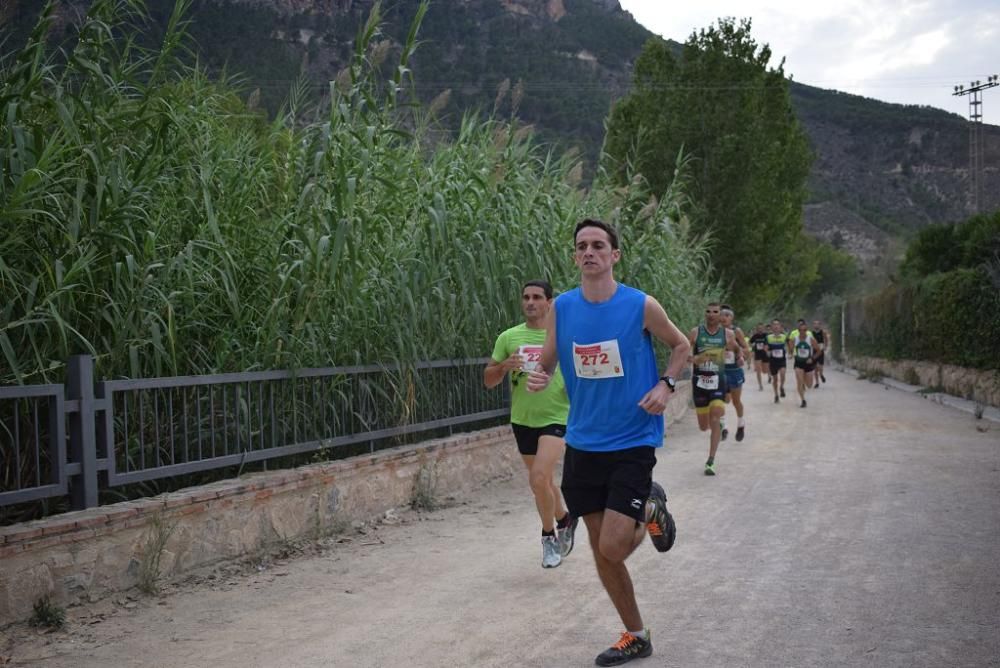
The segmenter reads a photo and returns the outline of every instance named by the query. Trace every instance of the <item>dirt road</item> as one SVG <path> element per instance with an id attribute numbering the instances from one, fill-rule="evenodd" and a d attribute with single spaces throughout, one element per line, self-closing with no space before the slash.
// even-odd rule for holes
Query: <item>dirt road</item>
<path id="1" fill-rule="evenodd" d="M 746 441 L 722 443 L 715 479 L 702 474 L 708 438 L 695 429 L 693 413 L 670 429 L 654 475 L 666 488 L 680 529 L 674 551 L 660 555 L 646 542 L 629 561 L 646 622 L 653 630 L 654 656 L 634 666 L 864 666 L 891 667 L 1000 666 L 1000 427 L 981 433 L 971 416 L 834 371 L 827 384 L 811 394 L 807 410 L 791 397 L 778 406 L 751 381 L 746 392 L 749 426 Z M 282 666 L 590 666 L 596 653 L 618 638 L 619 623 L 596 578 L 584 530 L 573 554 L 556 570 L 541 570 L 537 521 L 525 481 L 517 480 L 484 489 L 477 498 L 428 514 L 402 513 L 402 521 L 311 555 L 267 564 L 253 571 L 180 587 L 164 596 L 72 609 L 70 630 L 42 636 L 12 628 L 0 648 L 15 665 L 78 668 L 108 666 L 244 668 Z"/>

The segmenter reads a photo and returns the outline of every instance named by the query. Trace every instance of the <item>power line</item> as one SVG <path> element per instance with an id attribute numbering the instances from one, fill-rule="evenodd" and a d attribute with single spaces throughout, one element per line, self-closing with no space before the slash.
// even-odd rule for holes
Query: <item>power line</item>
<path id="1" fill-rule="evenodd" d="M 982 144 L 983 135 L 982 126 L 982 91 L 999 86 L 998 75 L 994 74 L 988 77 L 985 84 L 978 80 L 970 82 L 970 86 L 967 90 L 963 85 L 954 85 L 953 96 L 969 96 L 970 144 L 970 185 L 972 197 L 973 210 L 976 214 L 980 213 L 982 200 L 984 151 Z"/>

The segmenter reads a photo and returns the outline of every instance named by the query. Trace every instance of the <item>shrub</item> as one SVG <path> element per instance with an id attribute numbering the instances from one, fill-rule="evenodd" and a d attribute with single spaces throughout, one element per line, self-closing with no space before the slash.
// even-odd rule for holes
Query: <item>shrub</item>
<path id="1" fill-rule="evenodd" d="M 29 620 L 29 625 L 33 627 L 51 628 L 56 629 L 61 628 L 65 625 L 66 614 L 65 609 L 51 602 L 50 596 L 44 596 L 36 601 L 33 605 L 33 612 Z"/>
<path id="2" fill-rule="evenodd" d="M 902 285 L 890 286 L 874 296 L 848 304 L 847 308 L 848 350 L 893 359 L 918 359 L 982 369 L 1000 369 L 1000 356 L 995 355 L 995 335 L 1000 329 L 1000 295 L 991 282 L 985 268 L 963 269 L 930 275 L 922 280 Z"/>

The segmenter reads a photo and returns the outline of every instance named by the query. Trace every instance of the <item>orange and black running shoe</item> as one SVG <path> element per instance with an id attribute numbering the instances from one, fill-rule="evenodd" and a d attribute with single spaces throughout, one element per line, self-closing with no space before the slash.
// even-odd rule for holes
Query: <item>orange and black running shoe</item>
<path id="1" fill-rule="evenodd" d="M 616 643 L 596 657 L 595 662 L 597 666 L 618 666 L 638 658 L 643 658 L 651 656 L 652 652 L 651 640 L 645 640 L 626 631 L 622 633 L 621 639 Z"/>
<path id="2" fill-rule="evenodd" d="M 676 536 L 676 527 L 674 519 L 667 509 L 665 492 L 661 485 L 654 480 L 648 502 L 652 509 L 647 519 L 647 531 L 655 548 L 660 552 L 666 552 L 673 546 Z"/>

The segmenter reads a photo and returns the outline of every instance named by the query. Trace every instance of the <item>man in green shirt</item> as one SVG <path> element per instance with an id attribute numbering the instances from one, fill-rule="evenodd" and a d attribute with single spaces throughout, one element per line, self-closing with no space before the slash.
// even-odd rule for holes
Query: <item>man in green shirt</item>
<path id="1" fill-rule="evenodd" d="M 547 388 L 542 392 L 529 393 L 526 388 L 527 373 L 538 365 L 546 335 L 543 323 L 553 303 L 553 290 L 547 281 L 531 280 L 522 287 L 521 307 L 526 322 L 506 330 L 497 339 L 490 361 L 484 371 L 484 383 L 488 389 L 499 385 L 509 373 L 511 384 L 511 424 L 519 451 L 529 473 L 529 481 L 542 525 L 543 568 L 555 568 L 572 550 L 577 519 L 569 515 L 554 477 L 554 470 L 566 450 L 564 439 L 569 408 L 569 402 L 561 373 L 557 371 Z"/>

